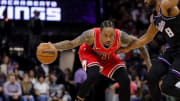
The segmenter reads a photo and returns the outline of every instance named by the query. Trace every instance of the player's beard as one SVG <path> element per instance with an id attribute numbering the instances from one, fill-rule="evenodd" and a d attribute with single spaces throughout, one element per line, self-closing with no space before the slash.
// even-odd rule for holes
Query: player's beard
<path id="1" fill-rule="evenodd" d="M 105 46 L 103 47 L 108 48 L 111 46 L 111 42 L 106 42 L 107 43 L 103 45 Z"/>
<path id="2" fill-rule="evenodd" d="M 109 46 L 105 45 L 104 46 L 105 48 L 109 48 Z"/>

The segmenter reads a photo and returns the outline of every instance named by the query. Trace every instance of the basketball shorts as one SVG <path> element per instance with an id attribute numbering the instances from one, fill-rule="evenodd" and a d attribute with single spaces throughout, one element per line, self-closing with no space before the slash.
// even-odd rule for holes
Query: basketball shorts
<path id="1" fill-rule="evenodd" d="M 86 68 L 89 68 L 96 65 L 97 67 L 97 64 L 100 68 L 100 71 L 103 75 L 107 77 L 112 78 L 112 76 L 117 69 L 120 68 L 124 68 L 126 67 L 124 63 L 117 57 L 115 53 L 114 53 L 110 56 L 108 60 L 102 60 L 98 54 L 89 46 L 86 44 L 84 44 L 80 46 L 79 50 L 78 54 L 79 52 L 79 57 L 83 68 L 86 72 Z"/>

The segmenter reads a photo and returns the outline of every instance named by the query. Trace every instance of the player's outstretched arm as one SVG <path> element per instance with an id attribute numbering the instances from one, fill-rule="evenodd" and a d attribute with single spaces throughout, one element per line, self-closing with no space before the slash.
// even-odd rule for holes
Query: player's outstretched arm
<path id="1" fill-rule="evenodd" d="M 146 33 L 137 40 L 128 45 L 127 47 L 120 50 L 119 49 L 119 53 L 125 53 L 133 49 L 139 48 L 145 45 L 153 40 L 158 31 L 155 26 L 154 24 L 150 24 L 150 25 Z"/>
<path id="2" fill-rule="evenodd" d="M 71 40 L 67 40 L 52 44 L 59 50 L 65 50 L 72 49 L 76 47 L 82 45 L 80 44 L 87 43 L 88 45 L 92 45 L 94 41 L 93 36 L 93 31 L 92 30 L 89 30 L 85 31 L 79 36 L 73 40 L 69 41 Z"/>
<path id="3" fill-rule="evenodd" d="M 120 45 L 126 45 L 127 47 L 137 41 L 137 38 L 127 34 L 126 32 L 122 31 L 121 30 L 121 35 L 119 41 L 120 39 Z M 148 68 L 148 71 L 150 69 L 152 65 L 151 62 L 149 54 L 146 48 L 144 47 L 146 46 L 143 46 L 139 48 L 140 53 L 141 55 L 144 59 Z"/>

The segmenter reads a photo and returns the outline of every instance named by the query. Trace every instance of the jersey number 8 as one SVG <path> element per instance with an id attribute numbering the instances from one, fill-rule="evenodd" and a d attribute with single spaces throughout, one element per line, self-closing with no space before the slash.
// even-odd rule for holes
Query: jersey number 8
<path id="1" fill-rule="evenodd" d="M 174 34 L 171 29 L 171 27 L 170 29 L 169 27 L 165 29 L 166 32 L 171 39 L 174 35 Z"/>

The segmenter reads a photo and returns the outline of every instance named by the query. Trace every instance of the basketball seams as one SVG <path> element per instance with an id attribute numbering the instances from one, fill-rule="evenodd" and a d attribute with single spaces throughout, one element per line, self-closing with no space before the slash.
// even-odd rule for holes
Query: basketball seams
<path id="1" fill-rule="evenodd" d="M 37 48 L 36 54 L 37 58 L 40 62 L 44 64 L 48 64 L 52 63 L 56 60 L 57 56 L 58 53 L 56 48 L 55 47 L 45 43 L 46 44 L 40 44 Z"/>
<path id="2" fill-rule="evenodd" d="M 48 56 L 42 55 L 38 55 L 36 56 L 47 57 L 55 57 L 53 56 Z"/>

